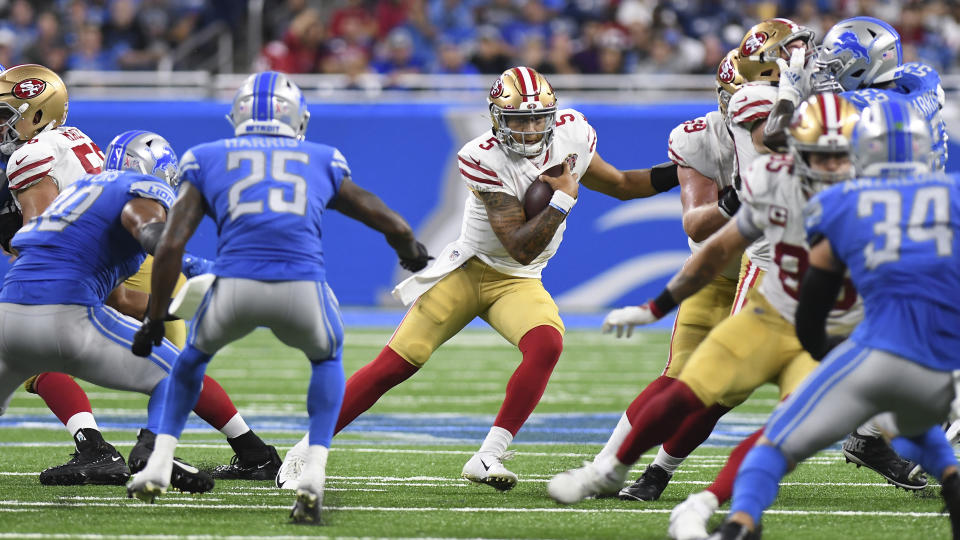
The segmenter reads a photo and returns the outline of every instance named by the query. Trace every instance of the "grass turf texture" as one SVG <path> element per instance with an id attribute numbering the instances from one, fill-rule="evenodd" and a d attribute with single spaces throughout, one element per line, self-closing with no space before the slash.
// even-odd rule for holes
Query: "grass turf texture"
<path id="1" fill-rule="evenodd" d="M 665 538 L 669 511 L 689 493 L 707 486 L 722 465 L 731 445 L 758 427 L 777 400 L 773 387 L 762 387 L 746 404 L 723 420 L 705 447 L 698 449 L 676 474 L 659 502 L 639 503 L 608 499 L 587 501 L 569 508 L 556 505 L 546 496 L 545 483 L 553 474 L 593 457 L 630 400 L 663 369 L 668 334 L 644 332 L 625 341 L 587 331 L 569 332 L 561 358 L 543 400 L 512 448 L 519 452 L 507 467 L 520 475 L 519 486 L 506 494 L 459 479 L 461 467 L 480 444 L 500 404 L 506 382 L 519 360 L 519 353 L 491 331 L 468 331 L 445 345 L 417 375 L 385 396 L 371 411 L 333 441 L 324 506 L 325 528 L 306 528 L 286 524 L 293 495 L 264 482 L 219 481 L 212 492 L 200 496 L 169 492 L 153 506 L 125 498 L 125 488 L 111 486 L 41 487 L 36 474 L 45 467 L 66 462 L 73 445 L 38 397 L 18 392 L 6 417 L 0 418 L 0 538 L 167 538 L 180 535 L 246 538 L 300 536 L 422 538 Z M 819 454 L 788 477 L 771 512 L 765 518 L 765 539 L 891 538 L 947 538 L 950 533 L 936 486 L 918 495 L 894 489 L 872 473 L 846 464 L 835 448 Z M 304 397 L 309 369 L 300 354 L 277 343 L 268 332 L 259 331 L 218 354 L 208 370 L 227 390 L 260 436 L 285 450 L 298 439 L 306 425 Z M 135 438 L 135 426 L 145 422 L 146 397 L 85 385 L 107 438 L 126 456 Z M 200 467 L 228 462 L 232 453 L 222 436 L 192 418 L 177 454 Z M 345 351 L 345 371 L 350 374 L 374 357 L 389 337 L 389 331 L 349 331 Z M 630 474 L 632 481 L 653 457 L 650 451 Z"/>

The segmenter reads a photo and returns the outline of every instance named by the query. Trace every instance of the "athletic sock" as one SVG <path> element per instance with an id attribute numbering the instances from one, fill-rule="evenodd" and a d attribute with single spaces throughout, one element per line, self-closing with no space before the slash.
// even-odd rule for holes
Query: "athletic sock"
<path id="1" fill-rule="evenodd" d="M 552 326 L 542 325 L 529 330 L 520 340 L 518 346 L 522 354 L 522 361 L 507 383 L 504 401 L 493 424 L 508 431 L 515 436 L 539 402 L 544 392 L 555 365 L 559 359 L 563 346 L 562 337 L 559 331 Z"/>
<path id="2" fill-rule="evenodd" d="M 895 437 L 891 443 L 893 449 L 901 456 L 920 464 L 923 469 L 937 479 L 942 479 L 944 469 L 952 465 L 956 466 L 958 462 L 951 446 L 946 439 L 941 426 L 933 426 L 928 431 L 921 435 L 913 437 Z"/>
<path id="3" fill-rule="evenodd" d="M 67 428 L 72 437 L 79 429 L 98 429 L 88 397 L 83 390 L 72 377 L 63 373 L 49 373 L 41 373 L 33 383 L 33 389 L 44 401 L 49 408 Z"/>
<path id="4" fill-rule="evenodd" d="M 311 362 L 311 376 L 307 394 L 307 408 L 310 421 L 309 436 L 311 452 L 318 445 L 329 449 L 344 397 L 345 379 L 341 359 L 338 355 L 331 359 L 317 362 Z"/>
<path id="5" fill-rule="evenodd" d="M 617 457 L 622 464 L 633 465 L 644 452 L 668 439 L 677 429 L 676 417 L 683 418 L 699 410 L 706 408 L 703 403 L 686 384 L 677 379 L 648 403 L 632 421 L 632 428 L 617 453 Z"/>
<path id="6" fill-rule="evenodd" d="M 348 379 L 345 384 L 342 407 L 337 420 L 334 434 L 338 433 L 358 416 L 375 404 L 379 398 L 392 388 L 404 381 L 420 369 L 408 362 L 387 345 L 373 361 L 361 368 Z"/>
<path id="7" fill-rule="evenodd" d="M 635 417 L 640 411 L 652 398 L 656 396 L 671 384 L 676 379 L 663 375 L 661 375 L 649 383 L 644 389 L 631 403 L 626 410 L 625 414 L 632 422 Z"/>
<path id="8" fill-rule="evenodd" d="M 715 495 L 719 504 L 723 504 L 730 499 L 733 493 L 735 479 L 743 461 L 756 442 L 762 435 L 764 431 L 762 428 L 753 433 L 738 444 L 728 458 L 724 466 L 717 475 L 714 482 L 705 489 Z"/>
<path id="9" fill-rule="evenodd" d="M 657 455 L 652 464 L 657 466 L 665 470 L 671 476 L 684 461 L 686 457 L 675 457 L 671 455 L 661 446 L 658 451 Z"/>
<path id="10" fill-rule="evenodd" d="M 505 429 L 495 426 L 493 426 L 488 433 L 478 452 L 483 453 L 489 453 L 497 456 L 501 456 L 509 446 L 513 439 L 513 435 Z"/>
<path id="11" fill-rule="evenodd" d="M 164 397 L 158 435 L 168 435 L 175 440 L 179 438 L 183 430 L 191 409 L 198 403 L 204 379 L 204 373 L 211 356 L 197 349 L 192 345 L 188 345 L 183 350 L 174 365 L 169 377 L 170 381 Z"/>
<path id="12" fill-rule="evenodd" d="M 733 500 L 731 505 L 730 516 L 738 512 L 743 512 L 751 516 L 755 525 L 760 523 L 762 514 L 774 501 L 777 495 L 780 481 L 787 472 L 787 460 L 778 449 L 768 445 L 757 445 L 749 452 L 739 471 L 735 482 Z"/>
<path id="13" fill-rule="evenodd" d="M 205 374 L 202 378 L 202 386 L 196 404 L 193 409 L 196 414 L 214 428 L 220 430 L 239 413 L 230 398 L 218 382 Z M 204 364 L 209 361 L 208 357 Z M 225 433 L 227 437 L 231 435 Z"/>
<path id="14" fill-rule="evenodd" d="M 600 461 L 616 453 L 623 441 L 629 433 L 631 429 L 631 424 L 625 411 L 621 416 L 613 431 L 602 449 L 594 458 L 594 462 Z"/>

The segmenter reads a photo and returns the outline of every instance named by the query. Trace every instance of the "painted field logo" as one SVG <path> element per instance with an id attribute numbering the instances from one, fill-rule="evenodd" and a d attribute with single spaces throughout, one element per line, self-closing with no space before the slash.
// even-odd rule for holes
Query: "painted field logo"
<path id="1" fill-rule="evenodd" d="M 19 82 L 13 87 L 12 92 L 15 97 L 19 99 L 30 99 L 39 95 L 44 91 L 46 84 L 43 80 L 37 79 L 26 79 Z"/>
<path id="2" fill-rule="evenodd" d="M 760 49 L 768 39 L 768 35 L 764 32 L 757 32 L 746 38 L 741 48 L 741 52 L 743 56 L 751 56 L 760 50 Z"/>

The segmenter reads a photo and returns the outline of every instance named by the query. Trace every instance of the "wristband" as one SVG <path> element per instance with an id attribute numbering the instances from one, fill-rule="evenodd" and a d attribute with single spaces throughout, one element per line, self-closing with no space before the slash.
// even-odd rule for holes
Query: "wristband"
<path id="1" fill-rule="evenodd" d="M 658 192 L 662 192 L 667 191 L 679 185 L 679 181 L 677 173 L 678 164 L 671 162 L 665 162 L 654 166 L 650 170 L 651 186 Z"/>
<path id="2" fill-rule="evenodd" d="M 559 190 L 555 190 L 548 204 L 565 215 L 567 215 L 572 208 L 576 204 L 576 199 L 572 197 L 568 194 Z"/>
<path id="3" fill-rule="evenodd" d="M 648 305 L 650 310 L 657 318 L 661 318 L 674 309 L 678 305 L 667 288 L 665 288 L 657 297 L 650 301 Z"/>

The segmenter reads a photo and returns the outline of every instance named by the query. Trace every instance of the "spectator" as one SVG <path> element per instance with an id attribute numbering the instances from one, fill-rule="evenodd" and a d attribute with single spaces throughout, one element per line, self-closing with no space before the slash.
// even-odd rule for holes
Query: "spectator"
<path id="1" fill-rule="evenodd" d="M 475 74 L 479 73 L 477 67 L 467 61 L 463 50 L 456 42 L 449 38 L 444 37 L 439 40 L 438 51 L 436 66 L 433 72 L 443 74 Z"/>
<path id="2" fill-rule="evenodd" d="M 99 26 L 92 24 L 87 24 L 79 31 L 77 44 L 68 58 L 67 67 L 72 70 L 114 70 L 119 68 L 109 53 L 102 48 L 102 34 Z"/>
<path id="3" fill-rule="evenodd" d="M 489 74 L 500 73 L 511 67 L 511 59 L 508 48 L 503 41 L 497 28 L 492 26 L 484 26 L 477 30 L 478 39 L 476 43 L 476 49 L 470 61 L 480 72 Z"/>
<path id="4" fill-rule="evenodd" d="M 314 73 L 320 69 L 321 60 L 327 52 L 324 45 L 325 31 L 319 12 L 309 7 L 295 16 L 282 40 L 268 43 L 265 47 L 263 54 L 270 69 L 288 73 Z"/>
<path id="5" fill-rule="evenodd" d="M 40 14 L 37 19 L 37 26 L 38 32 L 36 40 L 24 51 L 23 59 L 25 63 L 31 63 L 42 64 L 58 74 L 66 71 L 67 50 L 61 34 L 59 21 L 53 12 L 47 11 Z M 5 63 L 2 65 L 10 65 Z"/>

